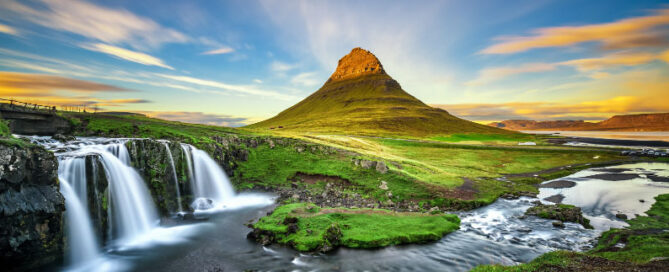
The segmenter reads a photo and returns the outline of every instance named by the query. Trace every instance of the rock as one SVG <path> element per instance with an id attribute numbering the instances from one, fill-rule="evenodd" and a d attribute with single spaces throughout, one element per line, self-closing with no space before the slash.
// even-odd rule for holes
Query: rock
<path id="1" fill-rule="evenodd" d="M 557 220 L 571 222 L 579 223 L 586 228 L 592 228 L 587 218 L 583 217 L 581 209 L 577 207 L 570 205 L 559 204 L 553 205 L 546 205 L 539 203 L 534 202 L 535 207 L 530 207 L 525 213 L 525 215 L 531 215 L 536 216 L 541 218 Z"/>
<path id="2" fill-rule="evenodd" d="M 645 200 L 641 199 L 638 200 L 640 201 L 638 202 L 645 203 Z"/>
<path id="3" fill-rule="evenodd" d="M 365 160 L 360 160 L 360 166 L 363 168 L 368 169 L 372 168 L 376 166 L 376 162 L 375 161 Z"/>
<path id="4" fill-rule="evenodd" d="M 355 48 L 348 54 L 340 59 L 337 68 L 328 81 L 337 81 L 357 77 L 366 74 L 385 74 L 383 67 L 378 59 L 369 51 L 359 48 Z"/>
<path id="5" fill-rule="evenodd" d="M 40 147 L 31 145 L 24 147 L 7 146 L 0 144 L 0 264 L 11 264 L 4 269 L 12 270 L 36 270 L 43 266 L 60 260 L 63 256 L 64 236 L 63 220 L 65 208 L 64 197 L 60 194 L 57 176 L 57 160 L 53 154 Z"/>
<path id="6" fill-rule="evenodd" d="M 305 147 L 301 146 L 297 146 L 296 149 L 297 152 L 300 153 L 304 152 L 305 151 Z"/>
<path id="7" fill-rule="evenodd" d="M 381 184 L 379 185 L 379 189 L 386 190 L 388 190 L 389 189 L 387 185 L 387 182 L 385 181 L 381 181 Z"/>
<path id="8" fill-rule="evenodd" d="M 52 139 L 57 140 L 57 141 L 65 143 L 65 142 L 72 141 L 76 140 L 76 137 L 70 135 L 66 136 L 62 134 L 56 134 L 52 136 Z"/>
<path id="9" fill-rule="evenodd" d="M 626 214 L 619 213 L 615 215 L 616 217 L 616 218 L 624 220 L 627 220 L 628 218 Z"/>
<path id="10" fill-rule="evenodd" d="M 439 213 L 440 211 L 439 207 L 435 207 L 437 206 L 431 208 L 427 211 L 432 214 Z"/>
<path id="11" fill-rule="evenodd" d="M 389 169 L 387 165 L 383 162 L 381 161 L 376 163 L 376 171 L 381 173 L 383 174 L 387 173 Z"/>
<path id="12" fill-rule="evenodd" d="M 271 139 L 268 139 L 267 141 L 270 148 L 273 149 L 275 146 L 274 140 L 273 142 Z"/>
<path id="13" fill-rule="evenodd" d="M 563 222 L 561 221 L 553 221 L 552 224 L 555 227 L 560 228 L 564 228 L 565 226 Z"/>

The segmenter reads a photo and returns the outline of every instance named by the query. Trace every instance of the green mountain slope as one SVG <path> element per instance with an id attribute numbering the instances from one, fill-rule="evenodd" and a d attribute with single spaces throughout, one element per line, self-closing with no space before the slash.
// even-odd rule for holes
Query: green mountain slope
<path id="1" fill-rule="evenodd" d="M 297 132 L 334 133 L 365 135 L 402 135 L 419 136 L 440 135 L 456 133 L 493 133 L 510 134 L 511 132 L 463 120 L 451 115 L 445 110 L 430 107 L 404 91 L 398 83 L 385 73 L 381 64 L 373 54 L 360 48 L 355 48 L 346 56 L 341 59 L 337 69 L 326 83 L 317 91 L 297 104 L 287 109 L 270 119 L 248 126 L 250 128 Z"/>

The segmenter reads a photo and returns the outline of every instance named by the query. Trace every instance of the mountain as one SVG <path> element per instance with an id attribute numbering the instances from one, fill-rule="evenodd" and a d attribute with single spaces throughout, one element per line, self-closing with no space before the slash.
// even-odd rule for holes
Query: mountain
<path id="1" fill-rule="evenodd" d="M 341 133 L 363 135 L 401 135 L 422 136 L 458 133 L 510 133 L 504 130 L 490 127 L 461 119 L 451 115 L 447 111 L 429 106 L 403 90 L 399 83 L 386 73 L 380 61 L 369 51 L 355 47 L 349 54 L 340 59 L 336 70 L 320 89 L 303 100 L 270 119 L 248 126 L 250 128 L 294 131 L 298 132 Z"/>
<path id="2" fill-rule="evenodd" d="M 586 122 L 582 120 L 570 120 L 548 121 L 522 120 L 506 120 L 499 122 L 493 122 L 488 124 L 489 126 L 511 130 L 555 130 L 568 128 L 572 128 L 581 127 L 579 128 L 593 127 L 594 123 Z"/>
<path id="3" fill-rule="evenodd" d="M 580 131 L 590 130 L 597 131 L 669 131 L 669 113 L 657 113 L 655 114 L 617 115 L 603 121 L 594 123 L 589 122 L 568 120 L 560 121 L 544 121 L 522 120 L 508 120 L 500 122 L 495 122 L 488 124 L 489 126 L 513 130 L 557 130 Z"/>

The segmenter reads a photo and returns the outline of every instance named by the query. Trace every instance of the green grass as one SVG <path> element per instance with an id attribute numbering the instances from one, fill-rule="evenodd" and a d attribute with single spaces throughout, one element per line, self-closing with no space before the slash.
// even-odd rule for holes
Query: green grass
<path id="1" fill-rule="evenodd" d="M 326 134 L 346 134 L 380 136 L 397 135 L 419 137 L 432 136 L 457 133 L 519 134 L 514 132 L 491 127 L 460 119 L 443 110 L 430 107 L 406 92 L 387 75 L 383 74 L 360 76 L 358 78 L 327 83 L 317 91 L 297 104 L 287 109 L 270 119 L 248 126 L 259 131 L 279 131 L 302 132 Z"/>
<path id="2" fill-rule="evenodd" d="M 9 126 L 8 121 L 3 119 L 0 119 L 0 137 L 4 138 L 11 137 L 12 135 Z"/>
<path id="3" fill-rule="evenodd" d="M 312 251 L 321 249 L 325 246 L 331 247 L 338 246 L 353 248 L 374 248 L 407 243 L 423 243 L 440 239 L 445 235 L 458 229 L 460 221 L 456 215 L 450 214 L 433 215 L 421 213 L 394 213 L 386 210 L 370 209 L 338 209 L 320 208 L 312 204 L 301 203 L 297 204 L 290 204 L 277 207 L 271 215 L 261 218 L 253 227 L 260 230 L 272 233 L 276 242 L 289 245 L 300 251 Z M 290 222 L 295 222 L 297 229 L 292 234 L 289 227 Z"/>
<path id="4" fill-rule="evenodd" d="M 107 115 L 103 113 L 92 114 L 74 113 L 66 113 L 62 115 L 68 119 L 76 128 L 75 134 L 80 135 L 87 135 L 148 138 L 176 140 L 193 144 L 212 143 L 211 137 L 223 133 L 229 134 L 232 133 L 236 134 L 245 133 L 243 130 L 225 127 L 185 123 L 151 118 L 140 115 Z"/>
<path id="5" fill-rule="evenodd" d="M 655 197 L 656 201 L 650 210 L 645 213 L 649 216 L 640 216 L 627 221 L 630 226 L 623 229 L 612 229 L 602 234 L 595 248 L 585 253 L 578 253 L 563 251 L 550 252 L 542 255 L 529 263 L 515 266 L 487 265 L 475 267 L 472 271 L 477 272 L 508 271 L 516 272 L 527 271 L 536 271 L 548 267 L 575 267 L 578 271 L 581 260 L 587 257 L 600 257 L 610 260 L 621 262 L 619 269 L 634 265 L 648 263 L 653 257 L 669 257 L 669 235 L 666 231 L 669 227 L 669 193 Z M 612 246 L 623 242 L 624 247 L 619 249 Z"/>
<path id="6" fill-rule="evenodd" d="M 518 134 L 492 134 L 470 133 L 457 133 L 448 135 L 432 137 L 428 139 L 439 141 L 454 143 L 464 142 L 483 143 L 510 144 L 516 144 L 519 142 L 531 142 L 540 143 L 541 139 L 535 135 L 516 133 Z"/>

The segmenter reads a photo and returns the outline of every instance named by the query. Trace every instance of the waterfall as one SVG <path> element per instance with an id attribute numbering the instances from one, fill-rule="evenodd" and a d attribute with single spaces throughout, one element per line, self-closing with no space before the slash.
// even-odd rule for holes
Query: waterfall
<path id="1" fill-rule="evenodd" d="M 67 180 L 63 176 L 59 177 L 60 183 L 60 191 L 65 199 L 66 210 L 65 215 L 67 220 L 66 223 L 69 251 L 67 255 L 67 259 L 70 264 L 75 266 L 91 260 L 97 256 L 99 249 L 93 230 L 92 224 L 86 209 L 81 200 L 71 187 Z M 79 161 L 80 157 L 67 161 Z M 83 177 L 85 180 L 85 172 Z M 79 175 L 77 178 L 81 178 Z"/>
<path id="2" fill-rule="evenodd" d="M 194 194 L 195 200 L 192 206 L 196 209 L 208 209 L 216 206 L 221 207 L 228 201 L 234 198 L 235 194 L 234 190 L 231 185 L 227 176 L 216 162 L 205 152 L 186 144 L 185 149 L 189 151 L 185 154 L 190 154 L 192 158 L 192 175 L 191 184 Z"/>
<path id="3" fill-rule="evenodd" d="M 112 154 L 108 152 L 100 152 L 101 159 L 109 180 L 110 207 L 114 220 L 112 227 L 114 228 L 112 233 L 118 235 L 119 240 L 131 239 L 147 232 L 155 226 L 158 219 L 157 211 L 148 190 L 139 174 L 134 169 Z M 124 150 L 119 154 L 128 153 L 124 145 L 118 145 L 120 150 Z"/>
<path id="4" fill-rule="evenodd" d="M 183 212 L 183 210 L 181 202 L 181 194 L 180 192 L 178 179 L 175 166 L 173 157 L 171 151 L 167 142 L 163 142 L 164 145 L 168 155 L 171 168 L 173 175 L 173 180 L 174 180 L 177 199 L 178 207 L 178 212 Z"/>

